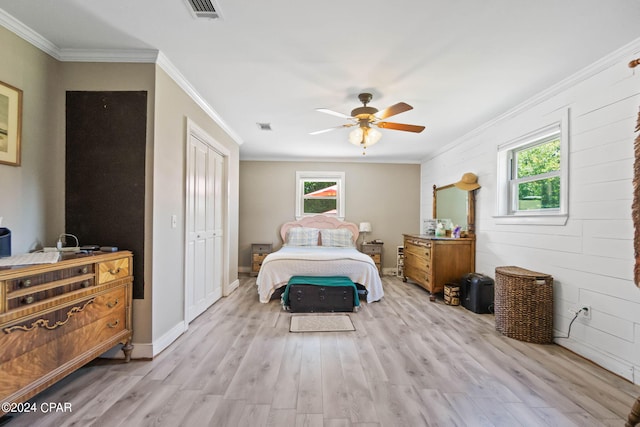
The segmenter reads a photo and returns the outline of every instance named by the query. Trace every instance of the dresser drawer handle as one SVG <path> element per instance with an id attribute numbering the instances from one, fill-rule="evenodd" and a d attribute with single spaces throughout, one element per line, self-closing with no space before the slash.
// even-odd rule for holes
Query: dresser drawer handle
<path id="1" fill-rule="evenodd" d="M 79 271 L 79 273 L 83 274 L 87 274 L 88 272 L 88 267 L 84 266 L 86 267 L 81 268 Z"/>
<path id="2" fill-rule="evenodd" d="M 108 327 L 114 329 L 112 328 L 116 328 L 119 324 L 119 319 L 116 319 L 116 321 L 112 323 L 108 323 L 107 325 Z"/>
<path id="3" fill-rule="evenodd" d="M 90 285 L 90 281 L 86 280 L 82 282 L 81 283 L 81 287 L 84 288 L 88 288 Z"/>
<path id="4" fill-rule="evenodd" d="M 33 282 L 29 279 L 28 279 L 21 281 L 19 285 L 21 287 L 30 287 L 32 283 Z"/>
<path id="5" fill-rule="evenodd" d="M 109 302 L 105 305 L 109 308 L 112 308 L 119 304 L 119 299 L 117 298 L 116 297 L 115 301 Z"/>
<path id="6" fill-rule="evenodd" d="M 119 268 L 113 269 L 109 269 L 109 273 L 112 275 L 117 275 L 119 272 L 120 274 L 121 268 L 117 267 Z"/>
<path id="7" fill-rule="evenodd" d="M 36 299 L 32 296 L 27 296 L 21 300 L 22 304 L 32 304 L 35 300 Z"/>

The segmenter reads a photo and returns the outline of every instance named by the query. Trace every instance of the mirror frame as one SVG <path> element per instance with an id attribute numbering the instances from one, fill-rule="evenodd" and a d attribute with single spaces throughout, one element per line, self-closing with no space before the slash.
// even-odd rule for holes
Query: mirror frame
<path id="1" fill-rule="evenodd" d="M 467 196 L 468 200 L 467 207 L 468 205 L 467 214 L 467 232 L 469 236 L 475 236 L 475 190 L 469 190 Z M 433 209 L 432 211 L 434 220 L 437 218 L 437 193 L 438 191 L 447 189 L 455 186 L 455 184 L 451 184 L 440 187 L 437 187 L 434 183 L 433 188 Z M 460 189 L 461 192 L 465 190 Z"/>

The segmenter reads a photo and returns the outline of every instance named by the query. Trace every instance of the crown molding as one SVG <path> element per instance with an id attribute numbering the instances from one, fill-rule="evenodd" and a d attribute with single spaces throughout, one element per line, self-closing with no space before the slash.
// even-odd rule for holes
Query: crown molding
<path id="1" fill-rule="evenodd" d="M 121 50 L 115 49 L 72 49 L 60 48 L 53 43 L 0 8 L 0 26 L 4 27 L 42 51 L 62 62 L 101 62 L 134 63 L 154 63 L 161 67 L 192 99 L 195 103 L 239 145 L 244 142 L 236 132 L 232 130 L 220 116 L 205 100 L 177 68 L 169 60 L 160 50 L 147 49 Z"/>
<path id="2" fill-rule="evenodd" d="M 21 22 L 0 8 L 0 25 L 4 27 L 42 51 L 59 60 L 60 56 L 59 54 L 60 50 L 57 46 L 44 37 Z"/>
<path id="3" fill-rule="evenodd" d="M 155 63 L 159 54 L 159 50 L 147 49 L 124 50 L 112 49 L 63 49 L 58 50 L 59 60 L 65 62 L 113 62 L 136 63 Z"/>
<path id="4" fill-rule="evenodd" d="M 181 88 L 191 97 L 193 101 L 201 107 L 209 117 L 211 117 L 238 145 L 242 145 L 243 141 L 237 133 L 230 128 L 220 116 L 197 91 L 178 69 L 163 53 L 159 51 L 156 60 L 156 64 L 166 72 L 176 83 Z"/>
<path id="5" fill-rule="evenodd" d="M 478 135 L 501 122 L 519 114 L 524 111 L 530 109 L 539 104 L 550 99 L 555 96 L 572 87 L 623 61 L 625 65 L 630 61 L 630 57 L 635 58 L 640 52 L 640 38 L 638 38 L 614 51 L 604 57 L 554 85 L 509 110 L 449 143 L 436 152 L 422 159 L 421 163 L 426 162 L 448 151 L 463 142 Z"/>

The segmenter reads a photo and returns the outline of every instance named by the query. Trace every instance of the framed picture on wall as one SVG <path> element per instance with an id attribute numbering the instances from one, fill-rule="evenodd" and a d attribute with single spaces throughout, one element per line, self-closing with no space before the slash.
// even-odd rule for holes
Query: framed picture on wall
<path id="1" fill-rule="evenodd" d="M 22 90 L 16 88 L 0 81 L 0 164 L 5 164 L 15 166 L 19 166 L 21 149 L 20 145 L 21 137 L 22 101 Z"/>

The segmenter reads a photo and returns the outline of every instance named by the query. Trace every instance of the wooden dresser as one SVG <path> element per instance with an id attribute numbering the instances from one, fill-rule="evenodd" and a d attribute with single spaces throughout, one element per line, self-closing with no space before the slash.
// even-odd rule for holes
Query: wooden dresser
<path id="1" fill-rule="evenodd" d="M 435 302 L 435 294 L 443 292 L 445 283 L 452 282 L 457 284 L 464 275 L 475 271 L 475 237 L 461 238 L 451 238 L 404 234 L 404 274 L 403 281 L 412 280 L 430 292 L 430 300 Z"/>
<path id="2" fill-rule="evenodd" d="M 0 268 L 0 402 L 23 402 L 103 353 L 119 343 L 124 344 L 125 361 L 129 361 L 132 349 L 131 340 L 132 254 L 127 251 L 109 253 L 96 252 L 88 255 L 71 255 L 56 263 L 6 268 Z"/>

